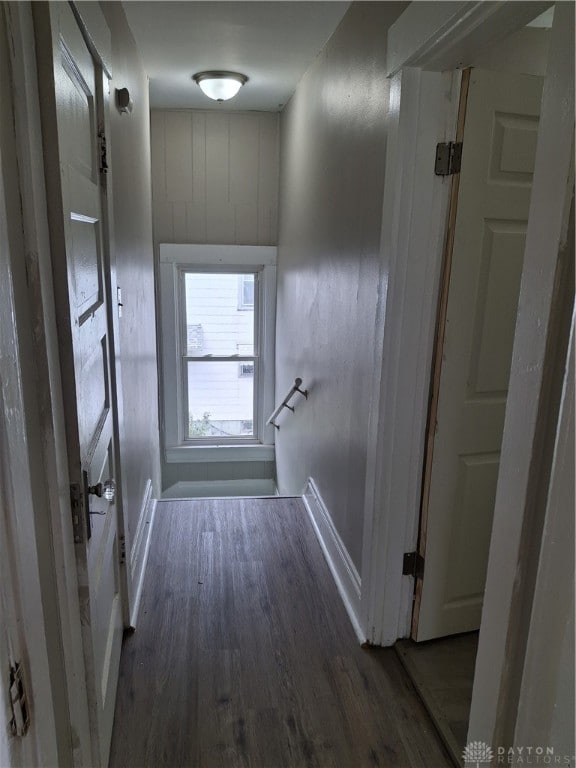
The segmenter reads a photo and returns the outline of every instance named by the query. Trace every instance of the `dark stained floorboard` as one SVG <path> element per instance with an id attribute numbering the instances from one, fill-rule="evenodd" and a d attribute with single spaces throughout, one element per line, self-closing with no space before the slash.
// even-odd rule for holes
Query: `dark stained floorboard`
<path id="1" fill-rule="evenodd" d="M 206 499 L 158 503 L 137 631 L 124 639 L 110 763 L 111 768 L 410 768 L 441 768 L 451 765 L 431 722 L 393 649 L 361 649 L 355 636 L 300 499 Z"/>

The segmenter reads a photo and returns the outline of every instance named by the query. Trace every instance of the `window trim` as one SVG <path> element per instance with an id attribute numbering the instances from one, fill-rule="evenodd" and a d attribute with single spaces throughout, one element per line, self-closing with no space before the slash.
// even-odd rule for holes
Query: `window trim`
<path id="1" fill-rule="evenodd" d="M 160 338 L 161 356 L 160 397 L 163 408 L 162 419 L 162 438 L 167 462 L 184 461 L 183 454 L 189 451 L 194 453 L 194 461 L 201 460 L 202 451 L 214 461 L 215 448 L 228 457 L 237 453 L 239 460 L 243 460 L 243 449 L 246 456 L 258 455 L 260 446 L 273 446 L 275 437 L 273 427 L 264 423 L 274 407 L 274 348 L 276 281 L 276 248 L 272 246 L 238 246 L 175 244 L 160 244 Z M 255 428 L 253 437 L 240 437 L 220 441 L 216 438 L 187 440 L 183 419 L 185 388 L 181 371 L 182 317 L 181 273 L 192 270 L 197 271 L 258 271 L 260 341 L 258 373 L 254 380 L 255 398 Z M 268 455 L 270 451 L 259 451 L 263 455 Z"/>

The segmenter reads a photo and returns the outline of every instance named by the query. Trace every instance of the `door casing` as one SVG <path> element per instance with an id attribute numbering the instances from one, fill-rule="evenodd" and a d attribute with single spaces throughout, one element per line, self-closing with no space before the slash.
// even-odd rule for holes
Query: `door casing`
<path id="1" fill-rule="evenodd" d="M 62 738 L 58 745 L 58 765 L 92 765 L 92 751 L 82 646 L 77 575 L 72 532 L 62 389 L 45 187 L 44 139 L 40 117 L 40 91 L 37 71 L 44 72 L 46 54 L 35 34 L 32 2 L 3 3 L 11 42 L 12 86 L 11 95 L 14 106 L 18 163 L 21 191 L 29 294 L 27 308 L 34 330 L 33 349 L 21 346 L 20 355 L 24 366 L 34 365 L 37 374 L 35 383 L 41 418 L 37 435 L 43 451 L 43 462 L 36 462 L 36 480 L 43 485 L 46 502 L 45 517 L 51 538 L 38 542 L 39 551 L 53 559 L 54 581 L 42 584 L 45 604 L 59 607 L 50 614 L 50 629 L 60 637 L 60 648 L 49 647 L 51 665 L 59 660 L 63 669 L 61 681 L 51 680 L 51 686 L 62 684 L 68 695 L 62 706 L 49 701 L 42 704 L 45 722 L 55 721 L 57 733 L 73 733 L 74 737 Z M 73 7 L 94 56 L 105 75 L 110 76 L 111 45 L 109 29 L 97 3 L 72 3 Z M 112 299 L 115 279 L 113 231 L 110 226 L 108 262 L 109 282 L 106 287 Z M 121 404 L 116 380 L 120 372 L 116 367 L 112 391 L 113 398 Z M 130 602 L 125 598 L 124 624 L 129 624 Z M 110 192 L 105 202 L 111 224 L 112 202 Z M 36 654 L 34 644 L 30 643 L 27 649 L 32 661 Z M 114 321 L 114 338 L 117 344 L 117 320 Z M 108 101 L 108 89 L 103 85 L 103 97 Z M 123 592 L 132 593 L 124 580 Z M 114 358 L 119 361 L 119 351 L 116 346 Z M 34 694 L 39 700 L 42 692 L 39 688 Z M 119 509 L 119 525 L 124 525 Z M 118 454 L 118 432 L 115 439 Z M 26 553 L 18 547 L 20 556 Z"/>
<path id="2" fill-rule="evenodd" d="M 98 765 L 105 761 L 115 692 L 95 676 L 117 667 L 121 606 L 123 626 L 129 625 L 130 609 L 126 556 L 120 557 L 121 542 L 129 549 L 123 517 L 118 406 L 121 402 L 116 365 L 118 354 L 115 272 L 113 259 L 110 150 L 108 124 L 109 84 L 111 77 L 111 34 L 100 8 L 95 3 L 76 3 L 71 8 L 56 4 L 33 5 L 36 49 L 40 61 L 39 74 L 46 184 L 50 192 L 48 211 L 53 251 L 54 297 L 57 307 L 67 306 L 73 299 L 76 283 L 71 277 L 71 233 L 65 223 L 68 219 L 66 196 L 73 190 L 59 179 L 67 159 L 61 135 L 67 112 L 61 101 L 69 76 L 61 65 L 59 49 L 62 34 L 69 34 L 79 41 L 78 50 L 69 56 L 86 56 L 89 88 L 93 88 L 91 117 L 94 143 L 92 161 L 100 164 L 100 155 L 108 165 L 106 173 L 96 170 L 99 180 L 96 185 L 90 171 L 83 177 L 83 204 L 98 221 L 97 242 L 101 243 L 98 260 L 100 296 L 90 308 L 71 306 L 72 323 L 65 312 L 55 313 L 61 322 L 58 328 L 63 395 L 75 403 L 93 378 L 81 379 L 90 364 L 97 364 L 103 393 L 102 411 L 97 414 L 98 424 L 83 424 L 82 414 L 91 410 L 80 407 L 76 424 L 76 410 L 68 409 L 68 415 L 74 414 L 66 425 L 69 471 L 83 505 L 80 523 L 75 532 L 77 562 L 76 575 L 81 602 L 85 599 L 87 617 L 97 597 L 92 594 L 91 570 L 101 589 L 116 594 L 111 605 L 115 641 L 110 647 L 112 626 L 106 628 L 107 640 L 93 633 L 92 619 L 82 622 L 88 700 L 91 719 L 91 761 Z M 106 460 L 115 466 L 112 474 L 116 482 L 116 497 L 107 510 L 106 522 L 97 528 L 103 536 L 102 551 L 96 554 L 87 542 L 93 525 L 102 519 L 90 517 L 88 498 L 83 498 L 89 484 L 97 482 Z M 116 576 L 110 584 L 110 568 L 100 572 L 100 557 L 111 558 Z M 104 711 L 100 698 L 106 689 L 109 698 Z M 99 467 L 91 467 L 92 453 Z M 83 223 L 85 211 L 81 210 L 79 221 Z M 63 24 L 64 32 L 58 33 L 58 24 Z M 107 733 L 100 744 L 101 729 Z M 91 499 L 90 509 L 99 506 Z M 101 396 L 95 381 L 96 397 Z M 76 63 L 68 65 L 75 73 Z M 83 311 L 77 322 L 76 311 Z"/>
<path id="3" fill-rule="evenodd" d="M 533 132 L 541 101 L 542 78 L 534 75 L 487 70 L 482 66 L 464 71 L 456 140 L 464 142 L 461 173 L 454 175 L 438 321 L 424 472 L 418 550 L 425 562 L 424 578 L 417 578 L 411 637 L 420 641 L 458 632 L 478 630 L 480 624 L 482 571 L 487 566 L 495 483 L 498 472 L 499 443 L 505 412 L 507 371 L 510 367 L 524 240 L 522 229 L 528 217 L 531 183 L 524 176 L 520 185 L 513 183 L 510 178 L 485 180 L 487 153 L 499 151 L 490 138 L 494 120 L 507 109 L 517 117 L 516 129 Z M 489 276 L 500 263 L 499 286 L 506 286 L 506 300 L 488 310 L 484 302 L 490 301 Z M 489 350 L 485 345 L 485 332 L 476 325 L 488 316 L 499 325 L 497 335 L 492 325 Z M 507 244 L 506 262 L 501 248 L 494 252 L 494 240 L 505 235 Z M 497 221 L 503 220 L 516 222 L 504 235 Z M 486 223 L 472 240 L 467 234 L 483 219 Z M 534 161 L 534 146 L 522 156 L 526 162 Z M 464 501 L 465 486 L 473 483 L 474 491 Z M 469 516 L 471 507 L 475 509 L 474 522 Z M 498 315 L 504 307 L 512 312 Z M 467 576 L 473 579 L 464 590 Z M 499 371 L 498 384 L 492 377 Z"/>
<path id="4" fill-rule="evenodd" d="M 549 7 L 551 3 L 462 3 L 438 4 L 412 3 L 391 29 L 388 36 L 389 75 L 391 79 L 381 253 L 382 260 L 377 348 L 382 352 L 374 373 L 368 452 L 362 569 L 362 626 L 367 639 L 374 644 L 391 645 L 400 637 L 409 637 L 414 578 L 402 575 L 403 554 L 416 549 L 429 390 L 449 188 L 430 173 L 434 155 L 421 150 L 455 138 L 455 84 L 450 98 L 445 74 L 473 64 L 476 57 Z M 537 437 L 539 398 L 557 254 L 566 225 L 566 201 L 571 193 L 573 114 L 573 67 L 568 65 L 573 55 L 573 6 L 559 2 L 556 9 L 550 49 L 555 51 L 544 85 L 544 104 L 548 103 L 549 117 L 541 122 L 520 302 L 538 307 L 538 317 L 521 316 L 517 326 L 509 396 L 515 407 L 507 410 L 503 447 L 506 460 L 501 463 L 483 620 L 484 637 L 498 636 L 497 647 L 481 640 L 479 658 L 483 660 L 482 680 L 475 686 L 470 731 L 474 738 L 491 742 L 504 672 L 506 633 L 501 630 L 510 621 L 517 559 L 522 553 L 522 530 L 529 470 Z M 534 376 L 527 382 L 520 361 L 524 354 L 534 363 Z M 509 531 L 510 514 L 503 500 L 513 498 L 515 523 Z M 550 119 L 560 124 L 559 135 L 543 130 Z M 536 266 L 543 252 L 553 255 L 546 264 Z M 539 269 L 540 283 L 529 271 Z M 557 179 L 569 180 L 566 189 Z"/>

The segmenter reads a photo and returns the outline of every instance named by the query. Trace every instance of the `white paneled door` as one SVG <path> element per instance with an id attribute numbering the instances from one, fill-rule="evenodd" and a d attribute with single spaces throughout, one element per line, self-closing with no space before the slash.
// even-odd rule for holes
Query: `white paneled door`
<path id="1" fill-rule="evenodd" d="M 98 120 L 98 77 L 102 78 L 102 71 L 95 63 L 68 3 L 51 3 L 49 7 L 54 80 L 54 101 L 45 101 L 44 121 L 46 127 L 57 128 L 57 152 L 59 167 L 54 166 L 54 155 L 48 160 L 47 181 L 51 196 L 51 223 L 60 351 L 65 398 L 67 438 L 85 659 L 93 744 L 92 765 L 107 766 L 113 719 L 122 633 L 122 616 L 117 508 L 114 484 L 116 460 L 113 437 L 113 397 L 111 389 L 110 335 L 105 286 L 105 229 L 102 219 L 102 145 Z"/>
<path id="2" fill-rule="evenodd" d="M 479 629 L 480 623 L 518 302 L 540 110 L 542 78 L 474 69 L 471 73 L 466 112 L 461 172 L 441 367 L 436 426 L 430 475 L 425 540 L 419 544 L 426 557 L 420 600 L 416 600 L 413 635 L 418 641 Z"/>

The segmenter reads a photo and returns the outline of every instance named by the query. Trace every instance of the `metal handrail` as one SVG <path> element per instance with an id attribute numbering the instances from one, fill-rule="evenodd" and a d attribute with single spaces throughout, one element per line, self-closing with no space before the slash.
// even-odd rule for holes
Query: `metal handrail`
<path id="1" fill-rule="evenodd" d="M 279 406 L 274 411 L 268 419 L 266 425 L 272 425 L 279 430 L 280 426 L 275 421 L 276 417 L 279 415 L 283 408 L 287 408 L 294 413 L 295 408 L 288 404 L 290 400 L 295 393 L 298 393 L 308 399 L 308 390 L 303 390 L 300 388 L 302 384 L 302 378 L 296 378 L 294 384 Z"/>

